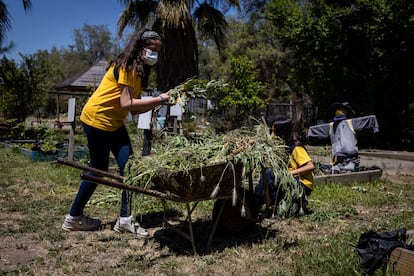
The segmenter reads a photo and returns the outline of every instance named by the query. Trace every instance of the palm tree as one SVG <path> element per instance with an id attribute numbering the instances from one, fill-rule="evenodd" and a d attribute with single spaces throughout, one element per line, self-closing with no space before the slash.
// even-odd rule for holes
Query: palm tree
<path id="1" fill-rule="evenodd" d="M 198 29 L 200 37 L 207 39 L 213 39 L 219 51 L 225 47 L 225 31 L 227 24 L 223 13 L 216 8 L 219 4 L 228 8 L 233 7 L 241 8 L 238 0 L 230 0 L 224 1 L 216 0 L 204 1 L 201 5 L 198 1 L 190 0 L 138 0 L 134 1 L 128 0 L 118 0 L 127 7 L 121 14 L 118 22 L 119 32 L 119 36 L 121 36 L 125 28 L 129 26 L 139 29 L 143 27 L 148 26 L 159 32 L 163 39 L 163 47 L 159 56 L 159 60 L 157 68 L 157 85 L 160 90 L 165 90 L 175 86 L 187 79 L 198 75 L 198 50 L 196 34 L 195 30 Z"/>
<path id="2" fill-rule="evenodd" d="M 12 27 L 10 22 L 11 18 L 9 13 L 7 9 L 7 5 L 3 2 L 5 1 L 0 0 L 0 54 L 7 51 L 13 47 L 13 43 L 8 44 L 10 45 L 2 46 L 2 43 L 5 37 L 7 31 L 11 30 Z M 27 12 L 31 9 L 32 5 L 30 0 L 22 0 L 24 10 Z"/>

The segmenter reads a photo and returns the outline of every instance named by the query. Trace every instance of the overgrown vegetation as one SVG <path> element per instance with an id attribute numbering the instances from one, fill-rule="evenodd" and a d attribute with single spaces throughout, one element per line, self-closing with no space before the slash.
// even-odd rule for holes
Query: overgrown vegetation
<path id="1" fill-rule="evenodd" d="M 79 170 L 47 162 L 33 162 L 21 154 L 16 154 L 5 148 L 0 148 L 0 174 L 1 242 L 0 251 L 2 263 L 0 273 L 5 275 L 70 274 L 89 274 L 112 275 L 116 274 L 219 275 L 362 275 L 358 265 L 358 258 L 353 248 L 362 232 L 370 229 L 382 232 L 400 228 L 414 229 L 414 183 L 399 184 L 383 180 L 370 183 L 355 183 L 348 185 L 333 184 L 318 186 L 310 198 L 310 207 L 314 213 L 306 216 L 283 219 L 267 219 L 258 223 L 253 232 L 239 237 L 224 237 L 216 235 L 213 240 L 211 251 L 193 257 L 190 243 L 170 230 L 162 228 L 163 210 L 161 201 L 154 197 L 139 195 L 139 214 L 143 224 L 148 228 L 152 237 L 145 242 L 128 234 L 118 234 L 109 229 L 111 225 L 106 225 L 105 229 L 97 232 L 79 232 L 67 233 L 59 228 L 79 186 Z M 88 214 L 101 218 L 104 223 L 114 223 L 119 210 L 119 190 L 101 185 L 97 189 L 86 210 Z M 197 246 L 202 249 L 211 230 L 211 212 L 214 201 L 202 201 L 193 212 L 194 227 Z M 171 218 L 182 217 L 185 213 L 183 204 L 167 202 Z M 374 275 L 385 275 L 385 268 Z"/>

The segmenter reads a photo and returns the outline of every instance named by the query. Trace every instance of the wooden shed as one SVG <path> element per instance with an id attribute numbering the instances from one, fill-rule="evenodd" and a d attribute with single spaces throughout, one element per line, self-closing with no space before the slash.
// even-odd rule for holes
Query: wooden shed
<path id="1" fill-rule="evenodd" d="M 91 94 L 96 90 L 102 79 L 106 71 L 106 68 L 108 64 L 105 59 L 102 59 L 87 69 L 87 70 L 79 74 L 65 80 L 59 83 L 54 86 L 52 91 L 48 92 L 56 96 L 56 120 L 57 124 L 61 124 L 60 116 L 61 110 L 61 105 L 60 101 L 65 98 L 75 97 L 79 100 L 77 105 L 83 105 Z"/>

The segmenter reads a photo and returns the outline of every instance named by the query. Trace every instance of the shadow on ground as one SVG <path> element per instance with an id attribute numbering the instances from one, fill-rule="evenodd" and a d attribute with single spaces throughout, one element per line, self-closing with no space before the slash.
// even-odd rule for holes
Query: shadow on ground
<path id="1" fill-rule="evenodd" d="M 260 243 L 265 239 L 276 237 L 277 231 L 266 228 L 257 223 L 247 231 L 240 233 L 227 233 L 218 227 L 212 235 L 214 222 L 203 218 L 199 218 L 192 221 L 193 235 L 197 254 L 202 255 L 206 255 L 212 252 L 219 252 L 237 245 L 251 245 Z M 156 229 L 152 237 L 157 244 L 162 248 L 168 247 L 171 252 L 178 255 L 193 255 L 194 253 L 190 237 L 190 231 L 189 224 L 184 218 L 183 214 L 176 211 L 167 213 L 166 218 L 171 226 L 166 227 L 164 224 L 164 212 L 157 212 L 149 213 L 141 218 L 148 229 Z M 211 235 L 212 237 L 209 248 L 208 242 Z M 187 238 L 183 237 L 187 234 Z"/>

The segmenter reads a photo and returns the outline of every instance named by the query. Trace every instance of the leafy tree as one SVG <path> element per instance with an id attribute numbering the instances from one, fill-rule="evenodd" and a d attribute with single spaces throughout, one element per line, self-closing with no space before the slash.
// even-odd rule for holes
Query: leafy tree
<path id="1" fill-rule="evenodd" d="M 228 47 L 223 51 L 228 55 L 233 56 L 246 56 L 252 63 L 258 80 L 266 85 L 266 89 L 261 96 L 264 100 L 280 103 L 290 102 L 293 88 L 288 80 L 288 76 L 290 71 L 290 51 L 282 46 L 274 34 L 275 30 L 275 26 L 264 15 L 265 8 L 268 1 L 260 1 L 242 0 L 242 6 L 241 13 L 226 19 L 228 23 L 227 34 Z M 220 78 L 224 72 L 228 71 L 230 67 L 230 61 L 222 59 L 209 41 L 201 43 L 200 52 L 200 76 L 204 78 Z"/>
<path id="2" fill-rule="evenodd" d="M 44 81 L 49 73 L 50 72 L 49 67 L 44 57 L 35 55 L 31 56 L 22 56 L 23 60 L 21 65 L 16 64 L 14 60 L 9 60 L 5 57 L 2 58 L 0 62 L 0 73 L 3 77 L 3 83 L 0 87 L 1 96 L 0 101 L 0 106 L 6 117 L 9 118 L 17 119 L 17 122 L 24 122 L 27 116 L 31 114 L 43 104 L 46 98 L 46 84 Z"/>
<path id="3" fill-rule="evenodd" d="M 78 55 L 81 60 L 84 60 L 90 65 L 105 57 L 108 58 L 113 56 L 118 49 L 117 45 L 112 41 L 111 33 L 107 26 L 101 25 L 92 25 L 86 24 L 80 29 L 74 29 L 74 37 L 75 43 L 72 47 L 74 52 Z"/>
<path id="4" fill-rule="evenodd" d="M 243 21 L 229 20 L 228 37 L 229 45 L 227 51 L 234 56 L 245 56 L 252 62 L 258 80 L 267 84 L 266 93 L 262 96 L 269 100 L 278 98 L 281 101 L 286 101 L 290 94 L 290 88 L 286 85 L 287 67 L 282 65 L 288 58 L 287 53 L 280 47 L 278 42 L 272 34 L 273 27 L 269 21 L 258 18 L 252 15 L 249 21 Z"/>
<path id="5" fill-rule="evenodd" d="M 3 46 L 3 41 L 0 41 L 0 54 L 7 53 L 7 52 L 15 47 L 15 44 L 12 42 L 8 43 L 10 44 L 4 45 Z"/>
<path id="6" fill-rule="evenodd" d="M 1 65 L 0 74 L 5 85 L 0 85 L 2 98 L 1 105 L 1 110 L 6 114 L 8 118 L 17 118 L 16 123 L 24 121 L 24 117 L 33 113 L 37 113 L 39 108 L 47 114 L 54 114 L 56 106 L 55 99 L 49 96 L 47 92 L 51 90 L 53 86 L 70 77 L 77 75 L 85 70 L 98 58 L 103 57 L 108 58 L 114 55 L 119 48 L 118 44 L 112 40 L 109 30 L 106 26 L 93 26 L 85 24 L 83 28 L 74 30 L 74 35 L 78 43 L 75 45 L 70 45 L 66 48 L 58 49 L 54 46 L 50 52 L 46 50 L 38 50 L 35 54 L 28 56 L 21 55 L 22 61 L 18 63 L 8 60 L 4 57 Z"/>
<path id="7" fill-rule="evenodd" d="M 265 88 L 264 84 L 256 80 L 253 64 L 245 57 L 231 57 L 231 69 L 230 69 L 228 82 L 230 86 L 224 95 L 220 95 L 215 99 L 218 103 L 219 108 L 216 112 L 216 116 L 222 117 L 222 121 L 217 125 L 217 129 L 228 130 L 240 127 L 247 124 L 249 117 L 259 117 L 263 111 L 266 103 L 262 98 Z"/>
<path id="8" fill-rule="evenodd" d="M 316 105 L 322 110 L 327 111 L 330 104 L 336 101 L 349 101 L 360 115 L 373 113 L 378 116 L 381 129 L 380 136 L 384 147 L 406 147 L 413 144 L 413 117 L 409 104 L 413 102 L 414 89 L 412 85 L 414 76 L 414 70 L 410 64 L 414 53 L 413 42 L 414 26 L 411 19 L 414 9 L 414 3 L 407 0 L 398 0 L 320 1 L 272 0 L 267 6 L 266 15 L 276 27 L 275 35 L 282 45 L 293 52 L 289 80 L 297 87 L 301 87 L 303 93 L 311 95 Z M 329 120 L 331 115 L 326 112 L 320 114 L 323 119 Z"/>
<path id="9" fill-rule="evenodd" d="M 173 87 L 187 79 L 198 75 L 198 60 L 199 56 L 196 33 L 198 31 L 200 37 L 212 39 L 220 51 L 225 46 L 225 29 L 227 25 L 223 13 L 216 8 L 221 3 L 224 7 L 239 6 L 238 0 L 218 1 L 201 2 L 184 0 L 134 1 L 122 0 L 121 2 L 125 4 L 126 10 L 122 13 L 118 23 L 119 27 L 119 33 L 121 35 L 126 26 L 131 26 L 137 28 L 150 25 L 153 29 L 158 31 L 163 36 L 163 44 L 157 69 L 157 84 L 159 89 L 164 90 Z"/>
<path id="10" fill-rule="evenodd" d="M 120 47 L 118 42 L 112 36 L 107 26 L 103 25 L 91 25 L 85 24 L 82 28 L 74 30 L 73 34 L 75 39 L 75 45 L 69 45 L 65 48 L 58 49 L 54 46 L 49 52 L 44 50 L 38 51 L 44 53 L 52 69 L 52 75 L 48 77 L 51 79 L 53 84 L 58 83 L 72 76 L 77 75 L 90 67 L 94 63 L 103 58 L 108 60 L 117 54 Z"/>

